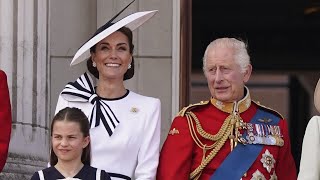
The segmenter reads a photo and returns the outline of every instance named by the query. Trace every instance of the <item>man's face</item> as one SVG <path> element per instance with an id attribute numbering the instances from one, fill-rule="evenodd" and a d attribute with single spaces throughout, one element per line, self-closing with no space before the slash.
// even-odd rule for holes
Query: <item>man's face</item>
<path id="1" fill-rule="evenodd" d="M 249 80 L 251 73 L 252 69 L 251 65 L 248 65 L 246 70 L 242 73 L 240 65 L 234 60 L 234 49 L 226 47 L 211 47 L 207 53 L 206 60 L 206 65 L 204 69 L 205 75 L 207 79 L 209 89 L 212 97 L 220 101 L 225 102 L 230 102 L 237 101 L 243 98 L 244 94 L 244 84 Z"/>

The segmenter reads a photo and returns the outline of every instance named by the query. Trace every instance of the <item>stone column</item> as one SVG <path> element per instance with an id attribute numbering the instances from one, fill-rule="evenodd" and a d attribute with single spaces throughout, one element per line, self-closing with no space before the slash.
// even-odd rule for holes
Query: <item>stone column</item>
<path id="1" fill-rule="evenodd" d="M 48 130 L 50 121 L 48 111 L 49 94 L 48 81 L 48 68 L 49 64 L 47 60 L 48 48 L 48 29 L 47 25 L 48 17 L 48 0 L 0 0 L 0 68 L 6 72 L 8 77 L 8 83 L 11 97 L 12 113 L 13 114 L 11 139 L 8 158 L 5 167 L 0 175 L 0 179 L 18 179 L 20 180 L 29 179 L 34 172 L 45 167 L 48 161 L 49 144 L 49 134 Z"/>

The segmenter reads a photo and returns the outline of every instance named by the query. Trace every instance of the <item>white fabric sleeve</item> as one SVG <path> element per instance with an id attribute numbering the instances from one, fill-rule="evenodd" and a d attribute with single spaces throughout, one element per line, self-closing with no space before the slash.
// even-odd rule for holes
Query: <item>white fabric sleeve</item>
<path id="1" fill-rule="evenodd" d="M 320 116 L 315 116 L 310 119 L 310 120 L 307 126 L 304 137 L 303 141 L 300 166 L 300 171 L 298 176 L 298 180 L 316 180 L 320 179 L 320 131 L 319 133 L 320 125 Z"/>
<path id="2" fill-rule="evenodd" d="M 138 180 L 155 180 L 156 176 L 157 168 L 159 160 L 160 137 L 161 123 L 161 104 L 159 99 L 155 99 L 157 100 L 152 104 L 150 103 L 151 108 L 149 113 L 147 117 L 144 129 L 145 135 L 138 153 L 138 159 L 137 166 L 135 172 L 135 179 Z"/>

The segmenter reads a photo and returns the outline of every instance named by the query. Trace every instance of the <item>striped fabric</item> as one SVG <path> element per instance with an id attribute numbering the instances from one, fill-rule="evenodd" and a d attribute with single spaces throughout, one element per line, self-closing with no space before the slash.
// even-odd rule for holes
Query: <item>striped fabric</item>
<path id="1" fill-rule="evenodd" d="M 112 135 L 115 129 L 120 122 L 119 121 L 109 106 L 96 94 L 91 77 L 86 73 L 83 73 L 75 82 L 71 82 L 67 84 L 61 94 L 62 97 L 68 101 L 89 102 L 94 105 L 90 116 L 89 119 L 91 128 L 96 127 L 100 125 L 100 122 L 102 122 L 105 128 L 109 135 L 110 136 Z"/>

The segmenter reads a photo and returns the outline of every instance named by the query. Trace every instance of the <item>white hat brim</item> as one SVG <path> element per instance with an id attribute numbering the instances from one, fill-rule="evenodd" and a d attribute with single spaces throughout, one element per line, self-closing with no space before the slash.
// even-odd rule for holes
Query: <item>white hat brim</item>
<path id="1" fill-rule="evenodd" d="M 154 11 L 149 11 L 137 12 L 126 17 L 120 20 L 104 30 L 92 38 L 88 41 L 80 48 L 78 50 L 74 56 L 70 64 L 70 66 L 75 65 L 89 58 L 90 56 L 90 48 L 114 32 L 121 28 L 125 26 L 131 30 L 132 31 L 136 29 L 136 28 L 140 26 L 152 17 L 158 10 L 152 10 Z"/>
<path id="2" fill-rule="evenodd" d="M 320 79 L 319 79 L 316 86 L 314 93 L 314 103 L 316 108 L 319 113 L 320 111 Z"/>

